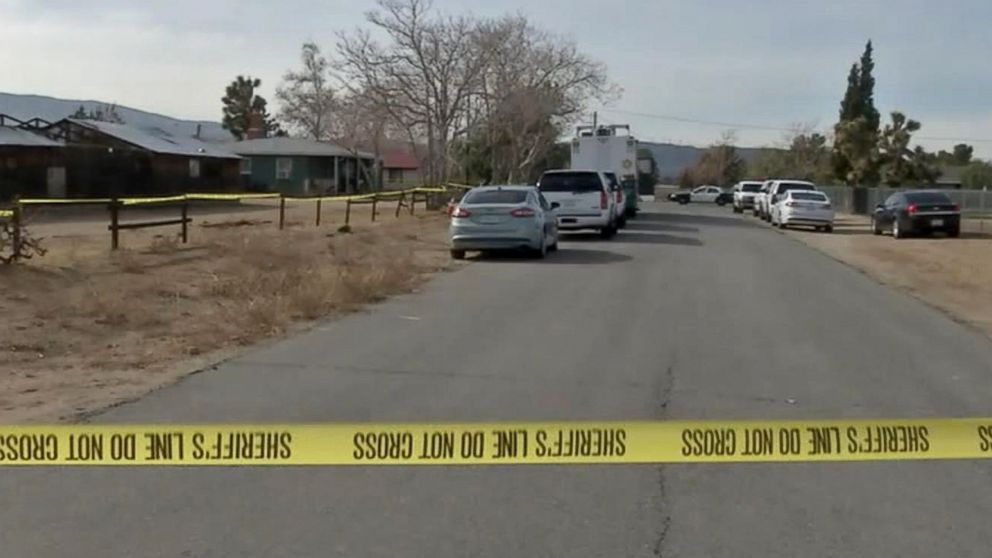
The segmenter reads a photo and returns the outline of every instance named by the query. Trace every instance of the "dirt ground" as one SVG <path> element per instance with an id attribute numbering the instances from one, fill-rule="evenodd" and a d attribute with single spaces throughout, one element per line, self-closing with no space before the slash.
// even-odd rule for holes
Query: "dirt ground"
<path id="1" fill-rule="evenodd" d="M 862 271 L 881 282 L 907 291 L 918 298 L 949 313 L 959 320 L 978 328 L 992 338 L 992 222 L 965 221 L 961 238 L 954 239 L 946 237 L 895 239 L 888 235 L 876 236 L 871 233 L 867 216 L 838 215 L 833 235 L 802 230 L 791 230 L 787 233 L 815 248 Z"/>
<path id="2" fill-rule="evenodd" d="M 350 231 L 342 231 L 344 205 L 325 205 L 320 229 L 313 224 L 315 206 L 311 203 L 287 210 L 287 229 L 277 230 L 278 208 L 265 206 L 196 208 L 188 245 L 178 242 L 178 227 L 121 231 L 121 250 L 110 252 L 106 215 L 37 216 L 29 232 L 43 238 L 48 254 L 17 265 L 0 267 L 0 422 L 9 423 L 67 420 L 133 398 L 170 383 L 246 345 L 293 330 L 324 317 L 353 310 L 387 296 L 415 289 L 428 275 L 451 266 L 447 251 L 444 216 L 417 208 L 417 215 L 394 217 L 395 202 L 382 206 L 376 223 L 370 223 L 370 205 L 354 207 Z M 125 216 L 125 220 L 157 219 L 173 210 L 161 209 Z"/>

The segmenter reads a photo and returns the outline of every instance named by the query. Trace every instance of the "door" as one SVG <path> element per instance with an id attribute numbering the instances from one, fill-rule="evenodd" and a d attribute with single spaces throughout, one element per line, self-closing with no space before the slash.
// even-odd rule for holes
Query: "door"
<path id="1" fill-rule="evenodd" d="M 690 193 L 690 201 L 700 203 L 707 202 L 712 202 L 716 197 L 711 198 L 708 187 L 703 186 L 695 189 Z"/>
<path id="2" fill-rule="evenodd" d="M 876 208 L 875 215 L 876 223 L 880 226 L 888 226 L 892 224 L 899 210 L 901 194 L 892 194 L 886 199 L 881 208 Z"/>

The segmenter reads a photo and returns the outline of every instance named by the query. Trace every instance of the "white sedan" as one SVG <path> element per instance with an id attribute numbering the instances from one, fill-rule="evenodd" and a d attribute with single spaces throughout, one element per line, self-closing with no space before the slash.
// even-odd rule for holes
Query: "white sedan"
<path id="1" fill-rule="evenodd" d="M 835 214 L 829 199 L 825 193 L 817 191 L 801 190 L 787 190 L 770 209 L 770 218 L 772 224 L 782 228 L 795 225 L 812 227 L 816 230 L 833 231 Z"/>
<path id="2" fill-rule="evenodd" d="M 715 203 L 722 192 L 722 190 L 716 186 L 706 185 L 705 186 L 701 186 L 693 190 L 690 195 L 690 200 L 695 203 Z"/>

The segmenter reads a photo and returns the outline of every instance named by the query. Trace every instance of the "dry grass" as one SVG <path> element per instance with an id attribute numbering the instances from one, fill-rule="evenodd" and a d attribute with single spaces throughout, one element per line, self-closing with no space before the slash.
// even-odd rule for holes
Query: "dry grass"
<path id="1" fill-rule="evenodd" d="M 29 264 L 0 269 L 0 356 L 0 422 L 15 422 L 62 419 L 144 394 L 189 372 L 175 366 L 190 357 L 245 344 L 285 332 L 298 323 L 352 310 L 395 293 L 409 291 L 431 273 L 448 266 L 443 219 L 438 216 L 407 218 L 355 225 L 351 234 L 334 233 L 331 227 L 315 229 L 312 225 L 278 232 L 272 225 L 198 228 L 191 230 L 191 243 L 183 246 L 173 235 L 129 234 L 124 249 L 110 254 L 105 236 L 49 239 L 50 255 Z"/>
<path id="2" fill-rule="evenodd" d="M 843 214 L 838 219 L 834 234 L 824 234 L 790 230 L 791 235 L 839 260 L 861 270 L 882 282 L 905 290 L 917 297 L 992 335 L 992 237 L 979 230 L 977 223 L 967 222 L 963 228 L 962 238 L 911 238 L 898 241 L 887 235 L 874 237 L 869 230 L 867 218 Z"/>

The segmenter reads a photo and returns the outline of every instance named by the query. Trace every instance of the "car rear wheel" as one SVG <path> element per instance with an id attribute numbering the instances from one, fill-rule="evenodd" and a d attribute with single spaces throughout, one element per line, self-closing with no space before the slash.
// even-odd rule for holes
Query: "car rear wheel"
<path id="1" fill-rule="evenodd" d="M 892 229 L 891 231 L 894 238 L 899 239 L 905 238 L 905 232 L 901 229 L 898 218 L 893 220 Z"/>
<path id="2" fill-rule="evenodd" d="M 546 234 L 542 234 L 542 236 L 538 248 L 532 251 L 533 256 L 538 259 L 542 259 L 546 257 L 548 250 L 547 238 Z"/>
<path id="3" fill-rule="evenodd" d="M 823 228 L 823 230 L 827 233 L 832 233 L 833 231 L 833 227 L 832 225 L 828 225 Z"/>
<path id="4" fill-rule="evenodd" d="M 451 257 L 456 260 L 461 260 L 465 259 L 466 255 L 466 250 L 459 250 L 451 249 L 450 252 Z"/>

